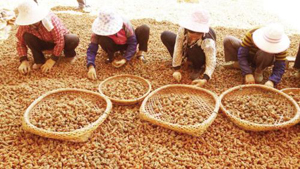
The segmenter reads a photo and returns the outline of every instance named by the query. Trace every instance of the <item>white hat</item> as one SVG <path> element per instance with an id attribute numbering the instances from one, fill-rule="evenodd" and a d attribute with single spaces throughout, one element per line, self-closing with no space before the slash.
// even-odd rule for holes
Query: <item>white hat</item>
<path id="1" fill-rule="evenodd" d="M 290 42 L 290 41 L 287 35 L 285 34 L 282 26 L 278 24 L 271 24 L 269 25 L 256 30 L 253 34 L 253 40 L 256 46 L 260 49 L 268 53 L 279 53 L 284 51 L 289 48 Z"/>
<path id="2" fill-rule="evenodd" d="M 186 18 L 182 18 L 179 24 L 181 26 L 192 31 L 196 32 L 200 32 L 205 33 L 209 32 L 209 17 L 210 19 L 209 13 L 205 10 L 204 10 L 200 9 L 202 10 L 197 10 L 192 13 L 191 15 Z"/>
<path id="3" fill-rule="evenodd" d="M 106 9 L 100 10 L 99 15 L 94 21 L 92 26 L 92 30 L 95 34 L 105 36 L 113 35 L 114 34 L 121 30 L 123 25 L 123 20 L 121 16 L 117 14 L 111 9 L 107 8 L 109 9 Z"/>
<path id="4" fill-rule="evenodd" d="M 43 6 L 39 5 L 32 0 L 25 0 L 17 7 L 19 12 L 19 14 L 17 18 L 15 23 L 18 25 L 29 25 L 34 24 L 40 21 L 46 17 L 49 13 L 50 9 Z"/>

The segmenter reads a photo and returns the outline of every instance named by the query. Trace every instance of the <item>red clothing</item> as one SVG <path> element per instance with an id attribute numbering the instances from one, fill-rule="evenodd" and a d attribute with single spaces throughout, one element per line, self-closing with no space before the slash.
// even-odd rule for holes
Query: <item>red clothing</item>
<path id="1" fill-rule="evenodd" d="M 123 45 L 127 43 L 127 38 L 126 34 L 125 29 L 121 29 L 120 31 L 113 35 L 107 36 L 110 38 L 117 44 L 119 45 Z"/>
<path id="2" fill-rule="evenodd" d="M 25 56 L 27 56 L 27 50 L 28 50 L 23 38 L 23 34 L 27 32 L 28 33 L 32 34 L 40 39 L 44 41 L 51 42 L 55 44 L 55 46 L 53 50 L 53 55 L 58 56 L 60 56 L 64 48 L 65 43 L 64 39 L 64 35 L 68 33 L 69 33 L 62 23 L 62 22 L 55 14 L 51 13 L 49 13 L 49 19 L 50 17 L 54 28 L 49 32 L 44 26 L 41 21 L 37 27 L 33 26 L 34 25 L 19 26 L 16 36 L 18 40 L 17 45 L 17 50 L 18 54 L 20 57 Z"/>

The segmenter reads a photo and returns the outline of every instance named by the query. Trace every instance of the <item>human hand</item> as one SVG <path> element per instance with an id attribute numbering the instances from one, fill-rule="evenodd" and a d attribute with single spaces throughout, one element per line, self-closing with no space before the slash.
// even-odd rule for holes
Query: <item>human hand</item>
<path id="1" fill-rule="evenodd" d="M 92 66 L 89 66 L 88 74 L 88 78 L 94 80 L 98 79 L 97 78 L 96 71 L 94 67 L 95 66 L 90 65 Z"/>
<path id="2" fill-rule="evenodd" d="M 122 60 L 117 61 L 119 60 L 114 60 L 112 63 L 113 66 L 117 68 L 121 67 L 122 66 L 126 63 L 126 60 L 124 59 L 120 59 Z"/>
<path id="3" fill-rule="evenodd" d="M 195 87 L 200 87 L 204 86 L 207 82 L 207 80 L 205 79 L 196 79 L 192 81 L 192 85 L 197 86 Z"/>
<path id="4" fill-rule="evenodd" d="M 180 82 L 182 78 L 182 76 L 180 72 L 179 71 L 175 71 L 173 74 L 173 78 L 178 82 Z"/>
<path id="5" fill-rule="evenodd" d="M 54 65 L 55 63 L 55 61 L 51 59 L 48 59 L 45 64 L 44 64 L 41 66 L 42 70 L 42 72 L 47 73 L 45 72 L 49 72 Z"/>
<path id="6" fill-rule="evenodd" d="M 22 62 L 19 67 L 18 69 L 20 73 L 25 74 L 30 72 L 31 70 L 29 61 L 25 60 L 23 61 Z"/>
<path id="7" fill-rule="evenodd" d="M 247 74 L 245 77 L 245 84 L 255 84 L 255 80 L 253 74 Z"/>
<path id="8" fill-rule="evenodd" d="M 265 85 L 273 88 L 274 87 L 274 83 L 273 82 L 269 80 L 269 81 L 266 82 Z"/>

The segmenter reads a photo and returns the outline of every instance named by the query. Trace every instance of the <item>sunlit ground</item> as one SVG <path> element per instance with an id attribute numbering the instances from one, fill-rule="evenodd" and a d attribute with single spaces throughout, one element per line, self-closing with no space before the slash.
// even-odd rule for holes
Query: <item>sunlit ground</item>
<path id="1" fill-rule="evenodd" d="M 300 5 L 300 1 L 298 0 L 264 0 L 264 5 L 265 11 L 276 15 L 287 25 L 288 25 L 299 32 L 300 32 L 300 18 L 299 20 L 300 15 L 300 11 L 299 9 Z"/>
<path id="2" fill-rule="evenodd" d="M 110 6 L 116 9 L 120 13 L 130 19 L 152 18 L 159 21 L 166 20 L 177 23 L 181 16 L 191 11 L 196 8 L 205 8 L 211 13 L 211 22 L 212 26 L 220 26 L 234 28 L 244 28 L 246 29 L 274 22 L 278 22 L 282 24 L 289 33 L 300 33 L 300 23 L 299 19 L 300 13 L 299 9 L 300 1 L 296 0 L 220 0 L 191 0 L 194 1 L 199 1 L 199 3 L 178 3 L 178 1 L 185 1 L 183 0 L 148 0 L 150 1 L 142 0 L 87 0 L 88 4 L 90 4 L 92 8 L 91 16 L 97 15 L 97 11 L 102 7 Z M 70 6 L 76 8 L 77 4 L 77 0 L 38 0 L 41 4 L 45 4 L 50 7 L 61 6 Z M 0 7 L 7 7 L 11 9 L 17 6 L 17 4 L 23 0 L 0 0 Z M 62 12 L 66 12 L 74 14 L 81 14 L 80 12 L 68 11 L 59 11 Z"/>

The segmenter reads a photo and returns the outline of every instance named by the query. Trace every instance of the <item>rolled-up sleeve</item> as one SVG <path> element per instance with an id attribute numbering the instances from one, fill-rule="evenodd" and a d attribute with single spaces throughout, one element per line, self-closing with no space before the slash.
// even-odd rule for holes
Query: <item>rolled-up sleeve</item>
<path id="1" fill-rule="evenodd" d="M 26 56 L 27 56 L 27 50 L 28 50 L 24 40 L 23 35 L 25 32 L 25 28 L 21 26 L 18 29 L 17 34 L 16 32 L 17 42 L 17 52 L 19 56 L 19 57 Z"/>

